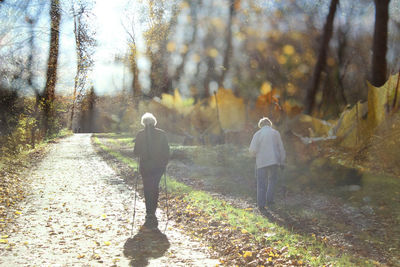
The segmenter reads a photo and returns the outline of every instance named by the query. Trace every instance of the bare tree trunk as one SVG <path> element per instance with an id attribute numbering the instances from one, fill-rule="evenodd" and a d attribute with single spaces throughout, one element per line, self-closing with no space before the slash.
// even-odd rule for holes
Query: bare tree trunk
<path id="1" fill-rule="evenodd" d="M 395 110 L 397 108 L 398 102 L 397 104 L 398 100 L 398 94 L 400 83 L 400 71 L 399 69 L 397 83 L 395 89 L 395 93 L 392 105 L 392 110 Z"/>
<path id="2" fill-rule="evenodd" d="M 180 9 L 178 8 L 172 8 L 170 20 L 167 22 L 163 21 L 165 17 L 165 10 L 162 1 L 149 0 L 149 8 L 150 18 L 152 26 L 152 30 L 149 30 L 146 38 L 147 44 L 147 54 L 151 63 L 150 78 L 151 83 L 150 88 L 151 88 L 150 97 L 159 96 L 163 93 L 168 93 L 172 88 L 172 79 L 169 74 L 168 70 L 169 64 L 168 60 L 167 45 L 172 29 L 176 26 L 177 16 Z M 158 50 L 154 51 L 150 44 L 152 42 L 158 45 Z M 157 9 L 157 4 L 160 5 Z"/>
<path id="3" fill-rule="evenodd" d="M 223 83 L 227 72 L 229 70 L 230 60 L 232 56 L 232 22 L 235 15 L 235 5 L 241 0 L 229 0 L 229 17 L 227 27 L 226 41 L 225 39 L 226 46 L 223 63 L 222 70 L 221 74 L 218 80 L 218 87 L 223 87 Z"/>
<path id="4" fill-rule="evenodd" d="M 52 133 L 53 129 L 52 130 L 53 125 L 49 125 L 54 118 L 54 111 L 53 107 L 55 96 L 55 89 L 57 78 L 57 66 L 59 50 L 60 21 L 61 19 L 60 4 L 59 0 L 51 0 L 50 15 L 51 22 L 50 43 L 49 56 L 48 60 L 47 73 L 47 77 L 46 84 L 44 92 L 44 121 L 43 125 L 45 134 L 47 136 Z"/>
<path id="5" fill-rule="evenodd" d="M 135 106 L 135 108 L 138 108 L 139 98 L 141 94 L 141 87 L 139 81 L 139 70 L 137 64 L 137 50 L 135 43 L 134 44 L 133 43 L 134 47 L 132 50 L 131 61 L 131 69 L 133 76 L 132 87 L 133 95 L 133 99 Z"/>
<path id="6" fill-rule="evenodd" d="M 389 6 L 390 0 L 374 0 L 375 4 L 375 25 L 373 42 L 372 71 L 372 78 L 371 83 L 375 86 L 382 86 L 386 82 L 387 74 L 387 67 L 386 56 L 387 50 L 388 30 L 389 10 Z"/>
<path id="7" fill-rule="evenodd" d="M 76 56 L 77 64 L 74 85 L 73 100 L 71 112 L 70 117 L 70 124 L 69 128 L 72 129 L 76 107 L 79 99 L 78 98 L 86 88 L 88 73 L 93 67 L 93 61 L 92 57 L 94 52 L 94 47 L 96 44 L 94 37 L 95 32 L 92 32 L 89 26 L 89 21 L 91 17 L 92 11 L 91 1 L 84 1 L 86 2 L 79 1 L 77 5 L 77 10 L 75 10 L 75 4 L 76 3 L 72 2 L 71 9 L 74 21 L 74 31 Z"/>
<path id="8" fill-rule="evenodd" d="M 71 110 L 70 121 L 69 129 L 72 130 L 73 120 L 75 108 L 76 99 L 76 95 L 78 86 L 79 75 L 80 71 L 80 63 L 79 65 L 80 60 L 79 53 L 80 49 L 79 32 L 77 20 L 79 19 L 78 15 L 75 14 L 75 12 L 73 4 L 72 3 L 72 8 L 74 19 L 74 31 L 76 48 L 77 60 L 77 68 L 75 77 L 74 82 L 73 101 Z"/>
<path id="9" fill-rule="evenodd" d="M 33 148 L 35 148 L 36 142 L 36 130 L 38 127 L 39 122 L 37 121 L 39 120 L 38 111 L 41 98 L 41 95 L 38 89 L 34 86 L 33 82 L 34 76 L 32 68 L 33 68 L 33 57 L 35 48 L 34 43 L 34 37 L 35 39 L 34 31 L 34 27 L 36 22 L 37 16 L 35 18 L 31 18 L 27 19 L 30 29 L 30 36 L 29 41 L 30 53 L 28 57 L 27 67 L 28 69 L 28 76 L 27 80 L 29 87 L 31 87 L 34 93 L 35 97 L 35 105 L 34 107 L 32 116 L 35 120 L 34 125 L 30 130 L 30 143 Z"/>
<path id="10" fill-rule="evenodd" d="M 333 24 L 336 11 L 339 0 L 331 0 L 329 11 L 324 27 L 321 45 L 319 51 L 319 55 L 315 66 L 312 83 L 307 93 L 305 101 L 305 114 L 311 114 L 315 105 L 315 96 L 318 90 L 319 85 L 321 77 L 321 73 L 322 73 L 326 65 L 326 61 L 329 48 L 329 43 L 333 33 Z"/>

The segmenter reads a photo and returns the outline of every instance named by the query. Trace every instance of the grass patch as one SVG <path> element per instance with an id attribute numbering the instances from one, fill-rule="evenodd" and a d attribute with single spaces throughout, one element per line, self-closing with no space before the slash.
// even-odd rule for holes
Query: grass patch
<path id="1" fill-rule="evenodd" d="M 125 157 L 118 152 L 111 149 L 102 143 L 97 136 L 94 136 L 93 139 L 94 143 L 100 147 L 100 148 L 114 157 L 118 160 L 124 163 L 133 168 L 137 168 L 138 167 L 138 163 L 134 160 L 130 158 Z"/>
<path id="2" fill-rule="evenodd" d="M 305 263 L 315 266 L 329 265 L 336 266 L 374 266 L 375 262 L 361 258 L 357 258 L 338 249 L 327 245 L 323 240 L 319 239 L 314 235 L 305 235 L 297 234 L 290 230 L 271 222 L 266 218 L 251 210 L 237 208 L 203 191 L 196 190 L 168 176 L 167 179 L 167 188 L 170 193 L 181 195 L 188 204 L 202 211 L 218 220 L 226 222 L 233 227 L 252 235 L 257 242 L 266 239 L 268 245 L 281 249 L 286 246 L 290 256 L 301 256 Z M 118 151 L 113 150 L 102 143 L 96 135 L 93 140 L 100 148 L 107 152 L 118 160 L 133 168 L 137 168 L 137 162 L 120 154 Z M 179 146 L 178 149 L 183 149 Z"/>

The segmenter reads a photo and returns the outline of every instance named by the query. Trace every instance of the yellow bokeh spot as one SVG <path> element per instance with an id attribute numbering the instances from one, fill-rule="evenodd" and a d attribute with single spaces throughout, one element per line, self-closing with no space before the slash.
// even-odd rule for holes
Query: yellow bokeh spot
<path id="1" fill-rule="evenodd" d="M 176 46 L 175 42 L 169 42 L 167 45 L 167 51 L 170 52 L 174 52 L 176 50 Z"/>
<path id="2" fill-rule="evenodd" d="M 256 46 L 258 51 L 263 52 L 265 50 L 266 46 L 265 42 L 258 42 Z"/>
<path id="3" fill-rule="evenodd" d="M 201 58 L 198 54 L 194 54 L 193 56 L 193 60 L 196 64 L 197 63 L 201 60 Z"/>
<path id="4" fill-rule="evenodd" d="M 290 95 L 294 95 L 296 93 L 297 89 L 292 83 L 288 83 L 287 88 L 287 93 Z"/>
<path id="5" fill-rule="evenodd" d="M 219 18 L 214 18 L 212 19 L 211 20 L 211 24 L 217 29 L 223 29 L 225 28 L 225 24 L 223 20 Z"/>
<path id="6" fill-rule="evenodd" d="M 261 87 L 260 90 L 261 94 L 264 95 L 269 94 L 267 93 L 271 92 L 272 88 L 271 84 L 268 82 L 264 82 Z"/>
<path id="7" fill-rule="evenodd" d="M 287 58 L 285 56 L 281 55 L 280 54 L 277 58 L 278 63 L 281 65 L 283 65 L 287 63 Z"/>
<path id="8" fill-rule="evenodd" d="M 180 4 L 180 8 L 183 9 L 191 7 L 190 6 L 188 2 L 184 1 Z"/>
<path id="9" fill-rule="evenodd" d="M 294 54 L 295 52 L 295 48 L 291 45 L 285 45 L 283 48 L 283 53 L 286 55 L 290 56 Z"/>
<path id="10" fill-rule="evenodd" d="M 208 50 L 208 55 L 213 58 L 216 58 L 218 55 L 219 54 L 217 49 L 213 48 L 212 48 Z"/>

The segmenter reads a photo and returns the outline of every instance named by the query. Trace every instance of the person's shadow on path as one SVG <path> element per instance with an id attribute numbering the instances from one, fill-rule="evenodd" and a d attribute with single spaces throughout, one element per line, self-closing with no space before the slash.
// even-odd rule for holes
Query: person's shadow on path
<path id="1" fill-rule="evenodd" d="M 159 229 L 148 229 L 141 227 L 138 233 L 134 237 L 128 238 L 124 245 L 124 256 L 131 260 L 130 263 L 131 266 L 145 266 L 149 264 L 149 258 L 158 258 L 164 255 L 164 253 L 170 248 L 170 244 L 165 234 L 161 233 Z"/>

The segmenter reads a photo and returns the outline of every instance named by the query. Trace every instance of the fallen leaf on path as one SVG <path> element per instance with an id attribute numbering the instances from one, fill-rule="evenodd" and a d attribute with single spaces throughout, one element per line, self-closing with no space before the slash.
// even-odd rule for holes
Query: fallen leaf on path
<path id="1" fill-rule="evenodd" d="M 244 255 L 243 253 L 243 258 L 252 257 L 252 255 L 253 255 L 251 251 L 245 251 Z"/>

